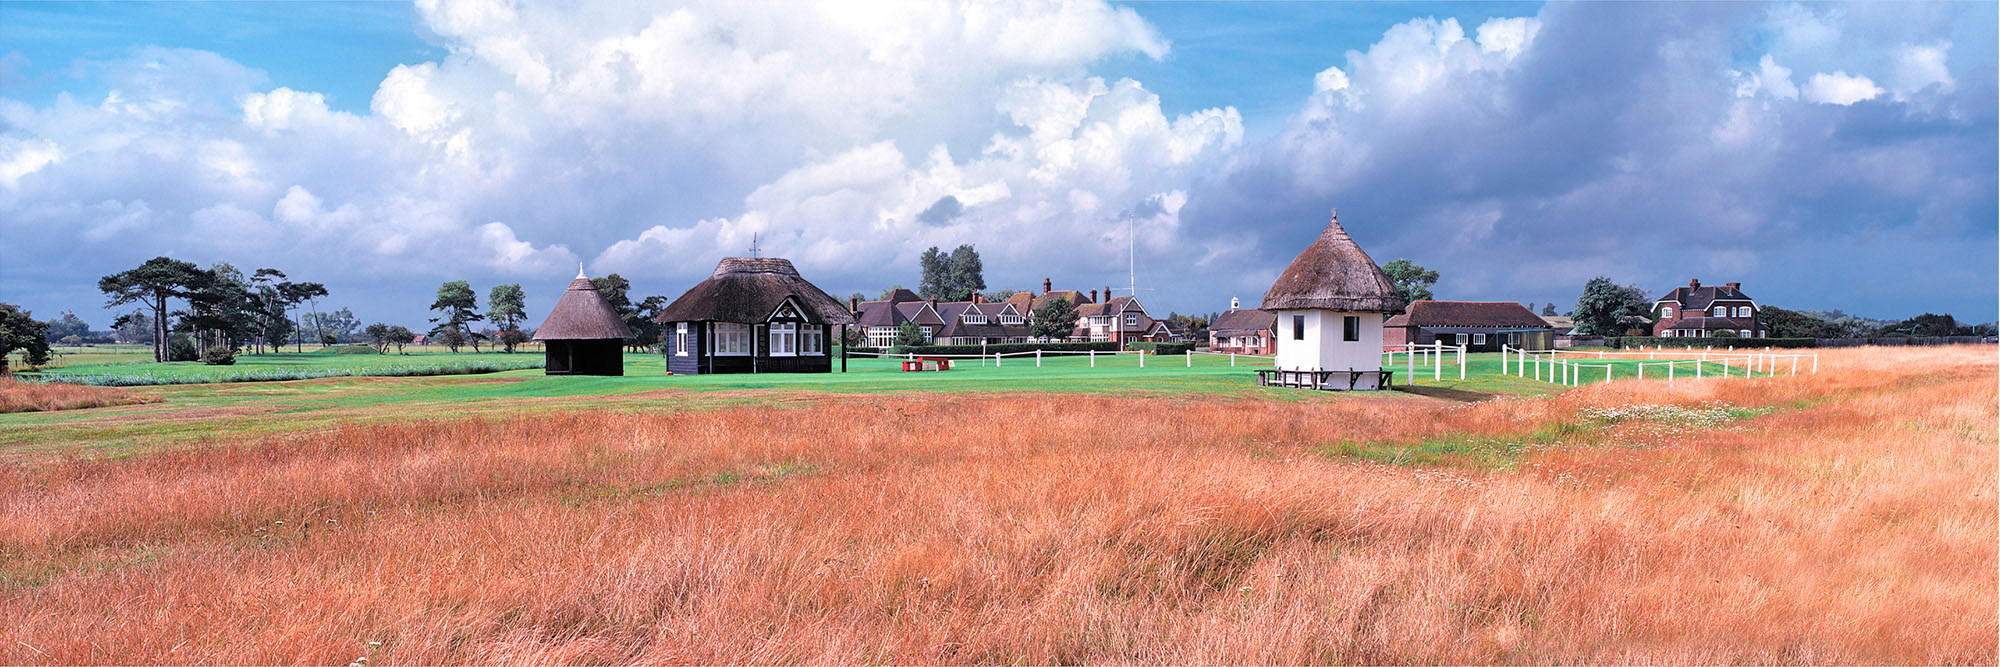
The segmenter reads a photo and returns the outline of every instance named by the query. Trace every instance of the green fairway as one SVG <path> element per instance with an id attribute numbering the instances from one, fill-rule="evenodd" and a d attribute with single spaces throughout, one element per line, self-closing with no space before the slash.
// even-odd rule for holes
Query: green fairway
<path id="1" fill-rule="evenodd" d="M 344 353 L 325 351 L 298 353 L 241 354 L 232 365 L 211 365 L 196 361 L 158 363 L 150 361 L 150 351 L 137 345 L 135 349 L 111 349 L 85 348 L 75 352 L 66 351 L 55 363 L 38 372 L 22 373 L 25 378 L 115 386 L 312 379 L 323 377 L 383 375 L 435 375 L 477 373 L 538 367 L 543 362 L 541 353 L 428 353 L 412 354 Z"/>
<path id="2" fill-rule="evenodd" d="M 1232 398 L 1239 400 L 1343 400 L 1350 394 L 1256 386 L 1255 368 L 1269 368 L 1269 358 L 1216 355 L 1152 356 L 1122 355 L 1074 356 L 1010 357 L 1000 361 L 961 360 L 951 371 L 902 372 L 898 360 L 851 358 L 846 372 L 811 374 L 668 376 L 659 355 L 628 353 L 623 377 L 547 376 L 537 369 L 435 377 L 343 377 L 281 382 L 224 382 L 128 388 L 163 399 L 157 403 L 78 410 L 0 415 L 0 457 L 59 452 L 109 454 L 233 436 L 321 430 L 348 424 L 435 417 L 501 415 L 582 407 L 648 411 L 693 409 L 750 403 L 783 407 L 854 394 L 924 393 L 929 394 L 1074 393 Z M 1410 394 L 1475 401 L 1501 395 L 1539 395 L 1563 390 L 1561 385 L 1501 373 L 1498 354 L 1469 354 L 1463 380 L 1451 358 L 1438 373 L 1420 364 L 1414 378 L 1405 377 L 1408 366 L 1397 363 L 1395 383 L 1407 392 L 1368 392 L 1369 396 L 1424 400 Z M 351 364 L 362 370 L 410 362 L 413 358 L 394 355 L 247 355 L 238 365 L 320 368 Z M 220 366 L 145 363 L 65 367 L 67 373 L 101 368 L 196 373 Z M 439 359 L 539 361 L 539 354 L 424 354 L 418 363 Z M 1636 361 L 1607 361 L 1620 379 L 1633 377 Z M 1598 369 L 1587 369 L 1584 381 L 1600 381 Z M 1708 364 L 1704 374 L 1720 375 L 1720 366 Z"/>

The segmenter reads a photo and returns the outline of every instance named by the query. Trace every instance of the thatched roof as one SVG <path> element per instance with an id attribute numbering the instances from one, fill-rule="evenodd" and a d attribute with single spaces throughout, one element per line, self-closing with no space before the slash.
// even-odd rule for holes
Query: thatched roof
<path id="1" fill-rule="evenodd" d="M 600 294 L 593 283 L 580 272 L 559 299 L 546 319 L 533 336 L 533 340 L 581 340 L 626 339 L 634 337 L 629 328 Z"/>
<path id="2" fill-rule="evenodd" d="M 694 322 L 705 321 L 751 323 L 766 321 L 787 297 L 795 299 L 808 321 L 831 325 L 853 324 L 855 320 L 845 305 L 801 277 L 789 261 L 781 258 L 736 258 L 722 259 L 709 279 L 693 287 L 662 311 L 654 320 L 660 322 Z"/>
<path id="3" fill-rule="evenodd" d="M 1399 293 L 1390 280 L 1369 256 L 1353 241 L 1339 224 L 1336 215 L 1321 235 L 1295 258 L 1264 296 L 1260 310 L 1315 309 L 1366 312 L 1392 312 L 1402 308 L 1403 303 Z"/>

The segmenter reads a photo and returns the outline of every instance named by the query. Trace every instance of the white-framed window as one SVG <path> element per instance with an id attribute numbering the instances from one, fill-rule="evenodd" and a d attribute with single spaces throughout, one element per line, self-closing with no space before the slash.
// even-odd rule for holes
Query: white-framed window
<path id="1" fill-rule="evenodd" d="M 789 322 L 775 322 L 768 325 L 769 344 L 768 348 L 771 356 L 794 356 L 798 355 L 797 344 L 797 324 Z"/>
<path id="2" fill-rule="evenodd" d="M 1663 330 L 1661 333 L 1662 337 L 1674 337 L 1675 331 L 1670 329 L 1668 330 Z"/>
<path id="3" fill-rule="evenodd" d="M 1486 334 L 1473 334 L 1473 343 L 1477 345 L 1482 345 L 1487 342 L 1486 338 L 1487 338 Z"/>
<path id="4" fill-rule="evenodd" d="M 1673 317 L 1674 310 L 1672 306 L 1666 306 L 1662 308 L 1662 319 L 1672 319 Z"/>
<path id="5" fill-rule="evenodd" d="M 893 345 L 896 332 L 896 327 L 877 327 L 868 327 L 867 334 L 870 346 L 877 347 L 888 347 Z"/>
<path id="6" fill-rule="evenodd" d="M 674 347 L 675 351 L 675 356 L 688 356 L 689 338 L 689 323 L 676 323 Z"/>
<path id="7" fill-rule="evenodd" d="M 1711 315 L 1714 317 L 1724 317 L 1728 316 L 1728 312 L 1727 307 L 1717 306 L 1711 309 Z"/>
<path id="8" fill-rule="evenodd" d="M 716 356 L 749 356 L 752 339 L 752 328 L 750 324 L 740 323 L 719 322 L 714 324 L 714 333 L 711 343 L 712 354 Z"/>
<path id="9" fill-rule="evenodd" d="M 1125 326 L 1137 326 L 1137 314 L 1126 314 L 1124 317 Z"/>
<path id="10" fill-rule="evenodd" d="M 988 321 L 985 315 L 972 311 L 967 311 L 962 317 L 962 321 L 969 324 L 984 324 Z"/>
<path id="11" fill-rule="evenodd" d="M 1753 316 L 1752 308 L 1748 306 L 1741 306 L 1736 308 L 1738 318 L 1745 318 Z"/>
<path id="12" fill-rule="evenodd" d="M 999 323 L 1017 325 L 1025 323 L 1023 316 L 1012 314 L 1002 314 L 997 317 Z"/>
<path id="13" fill-rule="evenodd" d="M 799 354 L 803 356 L 823 356 L 827 351 L 825 340 L 826 332 L 824 328 L 816 325 L 805 325 L 799 329 Z"/>
<path id="14" fill-rule="evenodd" d="M 924 326 L 920 328 L 922 329 L 923 339 L 927 344 L 935 342 L 934 334 L 935 332 L 935 328 L 931 326 Z"/>
<path id="15" fill-rule="evenodd" d="M 1739 330 L 1738 334 L 1740 337 L 1744 337 L 1746 338 L 1751 337 L 1752 333 L 1750 330 Z"/>

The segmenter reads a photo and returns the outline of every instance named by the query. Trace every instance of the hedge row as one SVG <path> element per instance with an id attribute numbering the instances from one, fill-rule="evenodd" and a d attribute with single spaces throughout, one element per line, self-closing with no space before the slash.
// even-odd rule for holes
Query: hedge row
<path id="1" fill-rule="evenodd" d="M 1006 343 L 982 345 L 929 345 L 899 346 L 886 349 L 891 354 L 975 355 L 983 353 L 990 354 L 1011 354 L 1038 350 L 1051 351 L 1116 351 L 1119 345 L 1114 342 L 1052 342 L 1048 343 Z M 854 348 L 857 352 L 863 348 Z"/>
<path id="2" fill-rule="evenodd" d="M 1129 344 L 1129 349 L 1146 351 L 1156 355 L 1182 355 L 1195 348 L 1196 344 L 1192 342 L 1158 342 L 1136 341 Z"/>
<path id="3" fill-rule="evenodd" d="M 1654 347 L 1683 348 L 1810 348 L 1817 347 L 1817 338 L 1753 338 L 1731 337 L 1675 337 L 1625 336 L 1625 337 L 1605 337 L 1605 347 L 1619 348 Z"/>

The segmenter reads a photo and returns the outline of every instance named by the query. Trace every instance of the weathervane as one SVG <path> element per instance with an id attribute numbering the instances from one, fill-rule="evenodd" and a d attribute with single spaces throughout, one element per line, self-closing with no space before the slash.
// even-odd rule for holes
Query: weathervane
<path id="1" fill-rule="evenodd" d="M 759 247 L 758 240 L 758 234 L 753 231 L 753 241 L 750 248 L 748 250 L 753 258 L 760 257 L 761 248 Z"/>

